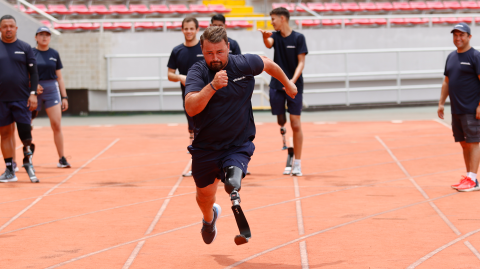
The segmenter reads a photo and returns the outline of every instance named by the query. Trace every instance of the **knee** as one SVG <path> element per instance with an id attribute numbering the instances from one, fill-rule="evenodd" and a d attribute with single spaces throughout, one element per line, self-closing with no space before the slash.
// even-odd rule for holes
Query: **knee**
<path id="1" fill-rule="evenodd" d="M 215 195 L 216 194 L 209 191 L 198 188 L 197 189 L 197 193 L 196 198 L 199 203 L 207 203 L 212 200 Z"/>
<path id="2" fill-rule="evenodd" d="M 299 121 L 292 121 L 291 123 L 292 131 L 295 132 L 301 132 L 301 122 Z"/>
<path id="3" fill-rule="evenodd" d="M 61 127 L 60 123 L 55 122 L 51 122 L 51 127 L 53 132 L 56 133 L 61 132 Z"/>
<path id="4" fill-rule="evenodd" d="M 244 176 L 243 171 L 239 168 L 235 166 L 232 166 L 225 168 L 226 175 L 225 178 L 225 191 L 229 194 L 230 194 L 234 191 L 240 191 L 241 189 L 241 180 L 242 180 Z"/>

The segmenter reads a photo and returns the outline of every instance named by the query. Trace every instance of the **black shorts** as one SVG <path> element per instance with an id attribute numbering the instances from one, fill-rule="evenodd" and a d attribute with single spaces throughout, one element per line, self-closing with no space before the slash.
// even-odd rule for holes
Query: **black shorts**
<path id="1" fill-rule="evenodd" d="M 452 128 L 454 139 L 455 137 L 455 142 L 467 141 L 465 142 L 469 143 L 480 142 L 480 120 L 476 119 L 476 114 L 452 114 Z"/>
<path id="2" fill-rule="evenodd" d="M 195 183 L 198 188 L 203 188 L 214 183 L 217 178 L 222 180 L 222 183 L 225 179 L 225 175 L 224 168 L 230 166 L 235 166 L 240 168 L 246 175 L 248 164 L 255 149 L 253 142 L 249 141 L 238 147 L 232 147 L 226 150 L 207 150 L 196 148 L 189 146 L 188 149 L 192 156 L 192 173 Z"/>
<path id="3" fill-rule="evenodd" d="M 269 96 L 272 115 L 281 115 L 285 114 L 286 110 L 285 105 L 288 109 L 288 112 L 292 115 L 301 115 L 303 103 L 303 94 L 300 92 L 298 92 L 294 100 L 286 94 L 285 90 L 281 89 L 281 90 L 270 88 Z"/>
<path id="4" fill-rule="evenodd" d="M 0 101 L 0 127 L 9 125 L 13 123 L 13 122 L 27 124 L 31 125 L 31 116 L 32 114 L 27 106 L 28 100 L 20 101 L 4 102 Z"/>

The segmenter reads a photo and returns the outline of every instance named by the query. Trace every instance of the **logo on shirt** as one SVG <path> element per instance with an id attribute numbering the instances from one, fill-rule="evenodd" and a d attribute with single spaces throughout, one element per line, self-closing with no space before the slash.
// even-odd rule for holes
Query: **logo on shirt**
<path id="1" fill-rule="evenodd" d="M 291 45 L 290 46 L 286 46 L 286 48 L 297 48 L 295 46 Z"/>
<path id="2" fill-rule="evenodd" d="M 48 59 L 56 62 L 58 60 L 56 58 L 50 57 L 52 58 Z"/>
<path id="3" fill-rule="evenodd" d="M 25 54 L 25 52 L 23 51 L 15 51 L 15 54 Z"/>
<path id="4" fill-rule="evenodd" d="M 472 65 L 468 62 L 462 62 L 459 64 L 464 65 Z"/>
<path id="5" fill-rule="evenodd" d="M 235 82 L 245 79 L 245 76 L 242 76 L 242 77 L 234 79 L 233 82 Z"/>
<path id="6" fill-rule="evenodd" d="M 197 57 L 204 57 L 203 54 L 197 54 Z"/>

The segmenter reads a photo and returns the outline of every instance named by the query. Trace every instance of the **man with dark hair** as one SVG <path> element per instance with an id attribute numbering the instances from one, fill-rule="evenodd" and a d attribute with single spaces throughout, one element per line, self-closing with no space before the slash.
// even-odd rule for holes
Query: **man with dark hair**
<path id="1" fill-rule="evenodd" d="M 34 148 L 34 144 L 32 144 L 31 124 L 31 111 L 35 110 L 37 106 L 37 89 L 39 77 L 37 69 L 35 56 L 30 45 L 18 39 L 16 35 L 18 28 L 16 24 L 16 20 L 10 15 L 6 15 L 0 18 L 0 29 L 1 33 L 0 52 L 0 125 L 1 147 L 7 169 L 0 177 L 0 182 L 15 182 L 17 179 L 13 165 L 13 160 L 15 148 L 13 143 L 14 139 L 14 123 L 16 122 L 20 138 L 24 146 L 23 149 L 24 153 L 23 166 L 27 171 L 32 182 L 39 182 L 35 175 L 32 163 L 32 159 Z"/>
<path id="2" fill-rule="evenodd" d="M 217 26 L 221 27 L 226 28 L 226 21 L 225 17 L 221 14 L 217 14 L 213 16 L 212 15 L 210 27 L 211 26 Z M 237 41 L 234 40 L 230 38 L 228 38 L 228 41 L 230 45 L 230 49 L 229 53 L 236 55 L 241 54 L 241 50 L 237 42 Z"/>
<path id="3" fill-rule="evenodd" d="M 185 42 L 175 47 L 172 51 L 167 65 L 168 69 L 168 80 L 174 82 L 180 82 L 183 104 L 185 108 L 185 83 L 187 72 L 192 65 L 198 61 L 203 59 L 203 56 L 200 43 L 196 36 L 199 31 L 199 25 L 197 19 L 193 17 L 186 17 L 182 22 L 182 33 L 184 34 Z M 194 128 L 192 119 L 185 111 L 188 123 L 188 130 L 190 137 L 190 144 L 192 143 L 194 136 L 193 130 Z M 183 176 L 191 176 L 191 171 L 190 171 Z M 178 68 L 179 74 L 175 73 Z"/>
<path id="4" fill-rule="evenodd" d="M 444 105 L 448 96 L 450 96 L 452 119 L 452 129 L 455 142 L 459 142 L 462 148 L 467 174 L 462 177 L 460 183 L 450 186 L 456 190 L 462 192 L 476 191 L 480 190 L 477 178 L 477 174 L 480 160 L 480 149 L 479 145 L 480 139 L 480 104 L 480 53 L 470 46 L 471 33 L 470 28 L 466 23 L 458 23 L 451 32 L 453 35 L 453 42 L 457 49 L 448 55 L 444 73 L 445 77 L 442 86 L 441 95 L 438 108 L 438 115 L 442 120 L 444 117 Z"/>
<path id="5" fill-rule="evenodd" d="M 295 160 L 291 174 L 294 176 L 302 176 L 301 167 L 301 158 L 303 142 L 303 134 L 301 126 L 301 116 L 303 95 L 303 79 L 302 74 L 305 64 L 305 57 L 308 52 L 304 35 L 292 30 L 289 25 L 289 20 L 290 16 L 287 9 L 280 7 L 271 11 L 271 21 L 276 32 L 258 30 L 262 33 L 265 46 L 270 49 L 274 46 L 274 60 L 282 69 L 291 81 L 297 86 L 298 94 L 295 99 L 290 98 L 285 92 L 282 84 L 276 78 L 272 77 L 270 85 L 270 103 L 273 115 L 277 115 L 278 124 L 281 126 L 280 131 L 283 137 L 284 146 L 283 149 L 286 149 L 286 141 L 285 137 L 286 131 L 285 125 L 287 120 L 286 119 L 285 103 L 287 104 L 291 125 L 293 132 L 294 156 Z M 291 173 L 287 169 L 284 174 Z"/>
<path id="6" fill-rule="evenodd" d="M 279 80 L 285 87 L 285 92 L 293 99 L 297 92 L 296 86 L 289 80 L 280 67 L 268 58 L 250 54 L 240 55 L 232 55 L 228 53 L 229 49 L 228 39 L 225 28 L 212 26 L 207 28 L 201 37 L 202 50 L 205 60 L 195 63 L 190 69 L 187 76 L 186 85 L 185 109 L 189 115 L 193 117 L 195 129 L 195 138 L 192 144 L 188 148 L 192 156 L 192 170 L 197 192 L 196 200 L 203 215 L 202 237 L 206 244 L 211 244 L 217 235 L 216 222 L 220 215 L 221 209 L 219 205 L 215 203 L 217 187 L 220 180 L 225 183 L 225 191 L 229 194 L 233 204 L 232 209 L 241 233 L 234 239 L 237 245 L 246 243 L 251 236 L 249 228 L 240 206 L 240 198 L 238 194 L 241 188 L 241 181 L 245 175 L 250 160 L 255 148 L 253 141 L 256 133 L 251 101 L 255 81 L 254 77 L 264 71 Z"/>

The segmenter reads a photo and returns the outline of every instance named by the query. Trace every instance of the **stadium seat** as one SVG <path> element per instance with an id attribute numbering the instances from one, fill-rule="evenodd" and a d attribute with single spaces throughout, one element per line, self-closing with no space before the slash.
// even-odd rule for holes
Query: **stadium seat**
<path id="1" fill-rule="evenodd" d="M 89 8 L 85 5 L 70 5 L 69 10 L 73 13 L 71 14 L 75 14 L 88 15 L 93 13 L 88 9 Z"/>
<path id="2" fill-rule="evenodd" d="M 345 25 L 372 25 L 375 23 L 372 23 L 370 19 L 353 19 L 351 20 L 345 20 Z"/>
<path id="3" fill-rule="evenodd" d="M 327 11 L 325 7 L 322 3 L 307 3 L 307 7 L 313 11 L 316 12 L 323 12 Z"/>
<path id="4" fill-rule="evenodd" d="M 181 29 L 182 27 L 182 22 L 176 21 L 178 22 L 168 23 L 167 24 L 167 29 Z"/>
<path id="5" fill-rule="evenodd" d="M 125 5 L 111 5 L 110 4 L 109 9 L 113 14 L 132 14 L 133 12 L 129 10 L 127 6 Z"/>
<path id="6" fill-rule="evenodd" d="M 427 1 L 426 3 L 428 8 L 429 7 L 431 9 L 438 10 L 442 10 L 449 9 L 445 7 L 442 2 L 438 1 Z"/>
<path id="7" fill-rule="evenodd" d="M 174 13 L 173 11 L 169 10 L 169 8 L 165 5 L 150 5 L 150 10 L 155 13 L 164 14 L 169 14 Z"/>
<path id="8" fill-rule="evenodd" d="M 89 7 L 89 11 L 93 13 L 93 14 L 106 15 L 112 14 L 112 13 L 106 6 L 102 5 L 92 5 Z"/>
<path id="9" fill-rule="evenodd" d="M 395 19 L 390 19 L 390 23 L 392 24 L 403 25 L 405 25 L 409 23 L 404 20 L 405 19 L 400 18 L 393 18 Z"/>
<path id="10" fill-rule="evenodd" d="M 406 18 L 405 21 L 406 23 L 411 24 L 419 25 L 421 24 L 425 24 L 429 22 L 428 19 L 427 17 L 427 19 L 413 18 Z"/>
<path id="11" fill-rule="evenodd" d="M 327 11 L 341 12 L 345 12 L 346 10 L 338 3 L 324 3 L 324 6 Z"/>
<path id="12" fill-rule="evenodd" d="M 48 5 L 48 13 L 52 14 L 69 15 L 73 13 L 65 6 L 66 5 L 61 4 L 59 5 Z"/>
<path id="13" fill-rule="evenodd" d="M 68 23 L 64 24 L 54 23 L 53 25 L 55 29 L 64 30 L 76 30 L 77 28 L 72 25 L 74 24 Z"/>
<path id="14" fill-rule="evenodd" d="M 386 11 L 393 11 L 397 10 L 397 9 L 393 7 L 393 5 L 389 2 L 377 2 L 376 5 L 379 9 Z"/>
<path id="15" fill-rule="evenodd" d="M 360 2 L 359 5 L 360 8 L 364 10 L 369 11 L 378 12 L 382 10 L 376 6 L 375 3 L 371 2 Z"/>
<path id="16" fill-rule="evenodd" d="M 381 25 L 385 25 L 387 24 L 387 20 L 385 19 L 370 19 L 370 20 L 372 24 Z"/>
<path id="17" fill-rule="evenodd" d="M 428 8 L 425 2 L 419 2 L 413 1 L 409 3 L 411 4 L 410 5 L 412 9 L 417 10 L 423 11 L 424 10 L 430 10 L 429 6 Z"/>
<path id="18" fill-rule="evenodd" d="M 155 23 L 149 22 L 138 22 L 134 23 L 135 30 L 136 29 L 154 29 L 159 28 L 153 24 Z M 131 9 L 131 6 L 130 7 Z M 163 24 L 162 25 L 163 27 Z"/>
<path id="19" fill-rule="evenodd" d="M 19 7 L 21 8 L 19 8 L 21 12 L 26 12 L 26 8 L 22 5 L 21 6 L 21 3 Z M 15 8 L 18 8 L 17 5 L 14 5 Z"/>
<path id="20" fill-rule="evenodd" d="M 127 22 L 120 22 L 116 23 L 104 23 L 103 26 L 105 30 L 117 30 L 121 29 L 125 30 L 127 29 L 131 29 L 132 26 L 131 23 Z"/>
<path id="21" fill-rule="evenodd" d="M 393 7 L 398 10 L 407 11 L 413 11 L 414 9 L 410 6 L 409 2 L 393 2 Z"/>
<path id="22" fill-rule="evenodd" d="M 253 24 L 247 21 L 232 21 L 232 25 L 235 27 L 242 28 L 249 28 L 253 27 Z"/>
<path id="23" fill-rule="evenodd" d="M 441 24 L 445 22 L 442 22 L 440 18 L 431 18 L 433 24 Z"/>
<path id="24" fill-rule="evenodd" d="M 50 21 L 46 20 L 41 20 L 40 22 L 44 25 L 48 27 L 51 27 L 52 26 Z"/>
<path id="25" fill-rule="evenodd" d="M 460 4 L 459 2 L 455 1 L 444 1 L 443 3 L 446 8 L 454 10 L 464 9 Z"/>
<path id="26" fill-rule="evenodd" d="M 301 21 L 301 23 L 302 26 L 307 26 L 311 27 L 312 26 L 316 26 L 320 25 L 320 20 L 305 20 Z M 300 21 L 298 20 L 296 20 L 296 24 L 299 25 L 300 23 Z"/>
<path id="27" fill-rule="evenodd" d="M 37 5 L 33 5 L 40 10 L 45 12 L 48 13 L 48 10 L 46 6 L 42 4 L 35 4 Z M 30 8 L 28 8 L 25 12 L 25 13 L 30 14 L 38 13 L 36 11 Z"/>
<path id="28" fill-rule="evenodd" d="M 98 23 L 74 23 L 73 26 L 74 28 L 84 30 L 98 30 L 100 28 L 100 24 Z"/>
<path id="29" fill-rule="evenodd" d="M 461 1 L 460 3 L 463 8 L 466 9 L 480 9 L 480 7 L 477 3 L 476 1 Z"/>
<path id="30" fill-rule="evenodd" d="M 181 4 L 177 5 L 169 5 L 171 11 L 175 12 L 176 13 L 185 14 L 192 13 L 192 11 L 188 9 L 185 5 Z"/>
<path id="31" fill-rule="evenodd" d="M 464 17 L 462 18 L 457 18 L 458 22 L 463 22 L 468 23 L 466 24 L 472 23 L 473 19 L 472 17 Z"/>
<path id="32" fill-rule="evenodd" d="M 210 26 L 210 22 L 206 21 L 199 21 L 199 28 L 200 28 L 204 29 L 209 27 Z"/>
<path id="33" fill-rule="evenodd" d="M 145 5 L 130 5 L 129 7 L 131 12 L 133 13 L 142 14 L 151 14 L 155 12 L 151 10 Z"/>
<path id="34" fill-rule="evenodd" d="M 286 8 L 289 12 L 293 12 L 294 10 L 295 4 L 281 3 L 272 3 L 272 9 L 273 9 L 277 8 L 282 7 Z"/>
<path id="35" fill-rule="evenodd" d="M 190 11 L 194 13 L 204 13 L 202 14 L 208 13 L 206 14 L 211 13 L 211 12 L 206 5 L 200 4 L 191 4 L 190 7 Z"/>
<path id="36" fill-rule="evenodd" d="M 342 20 L 340 19 L 328 20 L 330 19 L 325 19 L 323 20 L 322 21 L 322 25 L 327 26 L 331 26 L 340 25 L 342 24 Z"/>
<path id="37" fill-rule="evenodd" d="M 342 8 L 348 11 L 355 12 L 363 11 L 362 7 L 361 9 L 360 7 L 357 3 L 353 2 L 349 3 L 342 3 Z"/>
<path id="38" fill-rule="evenodd" d="M 209 10 L 215 13 L 227 13 L 231 12 L 231 9 L 229 9 L 225 8 L 225 6 L 221 4 L 209 4 L 208 6 Z"/>

